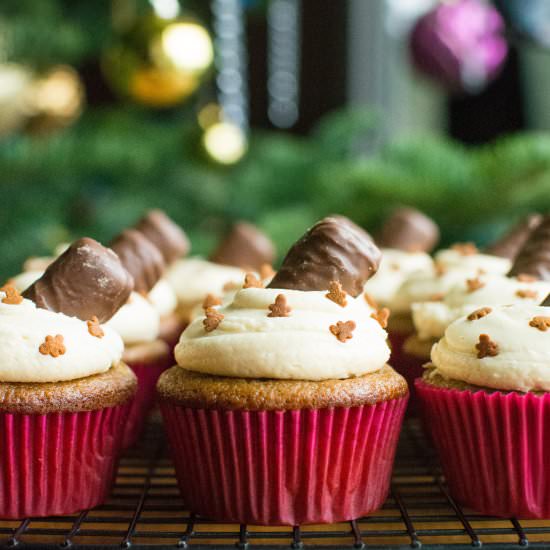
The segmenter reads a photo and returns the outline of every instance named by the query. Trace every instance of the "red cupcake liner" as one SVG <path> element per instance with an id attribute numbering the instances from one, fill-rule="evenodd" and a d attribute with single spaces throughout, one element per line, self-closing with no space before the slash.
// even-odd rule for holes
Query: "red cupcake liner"
<path id="1" fill-rule="evenodd" d="M 164 359 L 154 364 L 149 363 L 145 364 L 131 362 L 127 362 L 128 366 L 132 369 L 138 380 L 138 389 L 130 404 L 130 408 L 128 417 L 124 431 L 122 448 L 127 449 L 136 443 L 143 431 L 148 416 L 155 404 L 156 396 L 156 383 L 161 374 L 168 368 L 172 366 L 173 362 L 171 354 Z"/>
<path id="2" fill-rule="evenodd" d="M 328 409 L 280 411 L 224 411 L 186 408 L 162 401 L 160 405 L 173 454 L 177 478 L 184 501 L 189 508 L 202 516 L 222 521 L 270 525 L 291 525 L 313 523 L 329 523 L 357 518 L 380 508 L 387 497 L 396 447 L 407 401 L 406 397 L 370 406 Z"/>
<path id="3" fill-rule="evenodd" d="M 69 413 L 51 413 L 43 415 L 32 415 L 0 413 L 0 519 L 18 519 L 30 516 L 44 516 L 70 514 L 99 505 L 106 500 L 113 482 L 121 446 L 121 435 L 128 412 L 128 404 L 92 411 Z"/>
<path id="4" fill-rule="evenodd" d="M 540 396 L 528 394 L 462 390 L 438 388 L 417 379 L 416 386 L 425 418 L 430 419 L 427 427 L 431 432 L 451 494 L 458 502 L 484 514 L 505 517 L 532 518 L 550 518 L 550 394 Z"/>

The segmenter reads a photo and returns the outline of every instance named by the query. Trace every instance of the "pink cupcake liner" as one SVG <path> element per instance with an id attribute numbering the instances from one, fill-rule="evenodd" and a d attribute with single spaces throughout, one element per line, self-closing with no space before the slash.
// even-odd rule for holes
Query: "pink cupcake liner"
<path id="1" fill-rule="evenodd" d="M 43 415 L 32 415 L 0 413 L 0 519 L 18 519 L 30 516 L 44 516 L 70 514 L 99 505 L 107 498 L 113 481 L 120 452 L 121 435 L 128 412 L 128 404 L 92 411 L 69 413 L 51 413 Z"/>
<path id="2" fill-rule="evenodd" d="M 143 431 L 147 418 L 155 403 L 156 397 L 156 384 L 158 379 L 163 372 L 173 364 L 171 353 L 166 359 L 155 364 L 144 364 L 127 362 L 128 366 L 132 369 L 138 380 L 138 388 L 136 393 L 130 404 L 130 408 L 128 417 L 124 431 L 122 448 L 127 449 L 136 443 Z"/>
<path id="3" fill-rule="evenodd" d="M 178 482 L 186 505 L 199 515 L 222 521 L 270 525 L 292 525 L 310 523 L 328 523 L 353 519 L 369 513 L 381 507 L 387 497 L 396 447 L 407 401 L 405 397 L 370 406 L 328 409 L 280 411 L 223 411 L 188 408 L 161 401 L 161 410 L 172 450 Z"/>
<path id="4" fill-rule="evenodd" d="M 427 427 L 431 432 L 451 494 L 458 502 L 484 514 L 505 517 L 532 518 L 550 518 L 550 394 L 540 396 L 528 394 L 447 389 L 434 387 L 421 380 L 416 381 L 417 394 L 422 402 L 423 415 L 430 420 Z"/>

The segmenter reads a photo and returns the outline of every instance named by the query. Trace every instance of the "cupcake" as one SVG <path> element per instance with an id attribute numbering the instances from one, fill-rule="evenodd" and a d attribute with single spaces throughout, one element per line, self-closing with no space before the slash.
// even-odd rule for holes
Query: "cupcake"
<path id="1" fill-rule="evenodd" d="M 132 279 L 114 253 L 91 239 L 84 238 L 75 242 L 21 296 L 14 286 L 6 285 L 0 290 L 0 338 L 3 342 L 0 364 L 0 442 L 0 517 L 5 519 L 70 514 L 96 506 L 106 499 L 112 483 L 120 450 L 123 428 L 128 412 L 128 405 L 136 390 L 136 377 L 121 360 L 123 345 L 119 336 L 104 324 L 126 300 L 132 288 Z"/>
<path id="2" fill-rule="evenodd" d="M 375 272 L 381 255 L 372 241 L 348 220 L 325 218 L 308 231 L 289 251 L 282 266 L 267 288 L 255 286 L 238 290 L 231 305 L 207 309 L 204 316 L 193 321 L 183 333 L 175 352 L 178 365 L 163 373 L 157 385 L 163 417 L 173 453 L 178 482 L 190 510 L 215 520 L 254 524 L 294 524 L 331 522 L 356 518 L 381 507 L 387 495 L 395 449 L 409 391 L 403 378 L 386 364 L 390 352 L 386 342 L 387 335 L 376 316 L 371 314 L 361 295 L 365 280 Z"/>
<path id="3" fill-rule="evenodd" d="M 220 243 L 208 260 L 198 257 L 194 257 L 176 262 L 169 271 L 167 277 L 177 296 L 179 314 L 188 321 L 192 320 L 201 309 L 202 304 L 209 295 L 216 301 L 222 301 L 225 295 L 234 293 L 240 288 L 247 272 L 254 272 L 258 277 L 265 278 L 271 276 L 272 271 L 271 266 L 275 257 L 274 245 L 268 237 L 256 227 L 246 222 L 237 222 L 225 238 Z"/>
<path id="4" fill-rule="evenodd" d="M 482 307 L 453 322 L 446 330 L 445 335 L 432 349 L 432 360 L 422 378 L 417 380 L 416 387 L 426 424 L 438 453 L 451 495 L 460 503 L 484 514 L 504 517 L 535 518 L 550 518 L 550 473 L 546 465 L 550 450 L 550 370 L 549 366 L 550 308 L 530 304 L 515 304 L 506 306 Z"/>
<path id="5" fill-rule="evenodd" d="M 383 225 L 376 241 L 382 251 L 382 259 L 379 270 L 365 285 L 366 298 L 373 304 L 389 308 L 392 313 L 388 328 L 392 351 L 392 365 L 401 372 L 401 352 L 404 340 L 413 330 L 409 307 L 397 307 L 398 291 L 406 280 L 414 274 L 433 274 L 433 262 L 429 254 L 439 241 L 439 230 L 435 222 L 419 211 L 408 207 L 400 207 L 393 211 Z"/>
<path id="6" fill-rule="evenodd" d="M 521 243 L 525 249 L 528 245 L 529 239 L 534 238 L 538 243 L 539 239 L 530 220 L 536 219 L 539 225 L 541 216 L 529 217 L 491 247 L 511 259 L 517 256 L 508 276 L 500 274 L 479 273 L 474 276 L 462 274 L 461 279 L 456 281 L 447 291 L 429 301 L 412 304 L 412 311 L 415 333 L 406 340 L 404 346 L 404 359 L 411 376 L 417 377 L 421 375 L 422 365 L 429 360 L 432 345 L 444 335 L 445 330 L 450 323 L 476 309 L 484 306 L 503 305 L 515 303 L 525 303 L 538 304 L 550 291 L 550 282 L 541 280 L 534 276 L 521 271 L 522 252 L 517 250 L 517 245 Z M 458 279 L 457 275 L 461 270 L 451 270 L 453 280 Z"/>
<path id="7" fill-rule="evenodd" d="M 127 301 L 107 324 L 121 336 L 124 343 L 123 361 L 136 373 L 138 381 L 138 391 L 133 401 L 125 432 L 124 443 L 125 448 L 135 443 L 141 433 L 147 417 L 154 403 L 156 382 L 161 373 L 173 364 L 173 360 L 171 350 L 167 343 L 159 338 L 160 324 L 160 315 L 148 299 L 150 291 L 157 285 L 165 270 L 164 258 L 158 248 L 139 231 L 132 228 L 124 231 L 111 243 L 111 247 L 119 257 L 122 264 L 132 276 L 134 280 L 134 290 Z"/>

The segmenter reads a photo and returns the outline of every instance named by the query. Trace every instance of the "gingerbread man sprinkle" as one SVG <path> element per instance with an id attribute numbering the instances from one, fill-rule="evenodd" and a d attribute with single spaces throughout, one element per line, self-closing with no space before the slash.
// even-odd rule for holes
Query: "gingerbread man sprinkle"
<path id="1" fill-rule="evenodd" d="M 65 354 L 66 350 L 64 343 L 64 339 L 62 335 L 58 334 L 54 336 L 49 335 L 45 337 L 45 341 L 39 346 L 39 352 L 44 355 L 49 355 L 55 358 L 61 355 Z"/>
<path id="2" fill-rule="evenodd" d="M 98 338 L 102 338 L 104 336 L 104 332 L 99 323 L 97 316 L 93 316 L 90 321 L 89 319 L 87 322 L 88 332 L 93 336 Z"/>
<path id="3" fill-rule="evenodd" d="M 20 304 L 23 300 L 23 298 L 17 290 L 12 284 L 5 284 L 0 290 L 4 292 L 7 295 L 2 299 L 2 303 L 13 305 Z"/>
<path id="4" fill-rule="evenodd" d="M 246 272 L 243 288 L 263 288 L 263 286 L 260 280 L 251 272 L 247 273 Z"/>
<path id="5" fill-rule="evenodd" d="M 467 279 L 466 282 L 467 288 L 469 293 L 471 293 L 484 287 L 485 283 L 480 280 L 479 277 L 475 277 L 477 278 Z"/>
<path id="6" fill-rule="evenodd" d="M 463 256 L 467 256 L 477 254 L 478 250 L 474 243 L 470 242 L 464 243 L 457 243 L 452 246 L 451 249 L 456 251 Z"/>
<path id="7" fill-rule="evenodd" d="M 484 307 L 474 311 L 467 316 L 467 319 L 470 321 L 478 320 L 486 316 L 490 313 L 492 312 L 492 308 L 488 307 Z"/>
<path id="8" fill-rule="evenodd" d="M 447 268 L 444 264 L 440 264 L 436 263 L 435 266 L 435 272 L 437 277 L 441 277 L 447 273 Z"/>
<path id="9" fill-rule="evenodd" d="M 383 329 L 387 327 L 390 314 L 390 310 L 388 308 L 384 307 L 376 312 L 371 314 L 371 318 L 372 318 L 378 322 Z"/>
<path id="10" fill-rule="evenodd" d="M 489 335 L 485 334 L 481 334 L 479 337 L 479 341 L 475 347 L 478 351 L 477 356 L 478 358 L 491 357 L 497 356 L 499 352 L 498 344 L 490 339 Z"/>
<path id="11" fill-rule="evenodd" d="M 206 332 L 211 332 L 216 329 L 224 318 L 224 315 L 212 308 L 207 308 L 205 312 L 206 317 L 203 321 L 203 325 Z"/>
<path id="12" fill-rule="evenodd" d="M 276 272 L 275 271 L 271 265 L 267 263 L 265 263 L 261 265 L 260 270 L 260 276 L 262 280 L 264 280 L 270 278 L 274 276 Z"/>
<path id="13" fill-rule="evenodd" d="M 516 291 L 516 295 L 521 298 L 523 298 L 536 299 L 538 295 L 536 291 L 535 290 L 525 289 L 521 289 Z"/>
<path id="14" fill-rule="evenodd" d="M 435 293 L 430 296 L 428 301 L 436 302 L 439 301 L 443 301 L 445 294 L 441 292 L 439 293 Z"/>
<path id="15" fill-rule="evenodd" d="M 267 317 L 288 317 L 292 309 L 287 305 L 286 298 L 283 294 L 279 294 L 276 298 L 274 303 L 268 306 L 270 311 Z"/>
<path id="16" fill-rule="evenodd" d="M 534 316 L 529 323 L 529 326 L 536 328 L 541 331 L 546 332 L 550 327 L 550 317 L 546 316 Z"/>
<path id="17" fill-rule="evenodd" d="M 371 295 L 366 292 L 365 291 L 364 296 L 365 300 L 370 307 L 376 310 L 378 309 L 378 306 L 376 301 Z"/>
<path id="18" fill-rule="evenodd" d="M 335 281 L 331 281 L 329 284 L 329 290 L 325 297 L 334 302 L 342 307 L 347 307 L 346 292 L 342 288 L 341 282 Z"/>
<path id="19" fill-rule="evenodd" d="M 329 330 L 340 342 L 345 343 L 349 339 L 353 338 L 353 334 L 352 334 L 356 327 L 356 323 L 352 320 L 344 322 L 339 320 L 335 325 L 330 325 Z"/>
<path id="20" fill-rule="evenodd" d="M 222 301 L 221 299 L 213 294 L 209 293 L 205 298 L 203 302 L 202 307 L 205 311 L 206 310 L 215 306 L 221 305 Z"/>

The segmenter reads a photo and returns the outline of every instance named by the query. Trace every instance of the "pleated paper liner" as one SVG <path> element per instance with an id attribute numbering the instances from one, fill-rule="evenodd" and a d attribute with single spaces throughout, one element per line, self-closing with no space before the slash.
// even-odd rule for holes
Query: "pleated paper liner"
<path id="1" fill-rule="evenodd" d="M 373 405 L 348 408 L 278 411 L 224 411 L 187 408 L 161 401 L 161 410 L 172 450 L 178 482 L 187 507 L 203 516 L 221 521 L 270 525 L 291 525 L 313 523 L 329 523 L 353 519 L 378 509 L 387 497 L 397 442 L 407 402 L 405 397 Z"/>
<path id="2" fill-rule="evenodd" d="M 504 517 L 535 518 L 550 518 L 550 394 L 543 395 L 448 389 L 436 387 L 417 379 L 416 386 L 423 410 L 423 417 L 427 419 L 427 428 L 431 433 L 451 494 L 458 502 L 484 514 Z"/>
<path id="3" fill-rule="evenodd" d="M 31 415 L 0 413 L 0 518 L 15 519 L 30 516 L 44 516 L 70 514 L 99 505 L 106 499 L 113 481 L 121 448 L 121 435 L 128 412 L 128 404 L 92 411 L 69 413 L 51 413 L 43 415 Z"/>
<path id="4" fill-rule="evenodd" d="M 137 442 L 143 431 L 148 416 L 155 403 L 156 395 L 156 384 L 158 379 L 163 372 L 172 365 L 173 361 L 171 354 L 155 363 L 142 364 L 137 362 L 128 362 L 128 366 L 133 370 L 138 380 L 138 389 L 130 405 L 130 410 L 124 431 L 122 448 L 127 449 Z"/>

